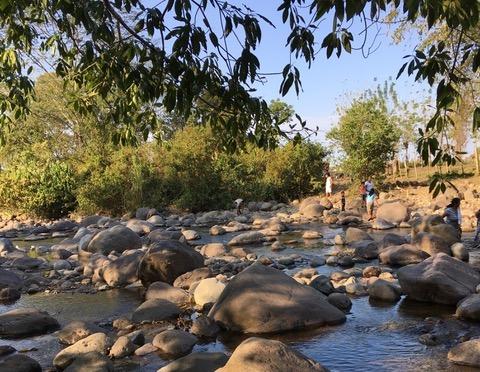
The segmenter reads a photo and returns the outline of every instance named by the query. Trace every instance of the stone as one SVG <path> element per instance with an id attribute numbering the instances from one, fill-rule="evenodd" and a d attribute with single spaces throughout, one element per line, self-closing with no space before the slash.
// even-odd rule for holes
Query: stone
<path id="1" fill-rule="evenodd" d="M 480 282 L 480 274 L 468 264 L 442 253 L 433 256 L 420 263 L 403 267 L 397 273 L 400 285 L 404 293 L 414 300 L 444 304 L 454 304 L 471 294 L 475 293 L 476 287 Z"/>
<path id="2" fill-rule="evenodd" d="M 344 245 L 346 244 L 345 237 L 343 235 L 337 234 L 334 239 L 334 244 L 337 245 Z"/>
<path id="3" fill-rule="evenodd" d="M 59 323 L 47 313 L 33 308 L 20 308 L 12 310 L 0 314 L 0 337 L 9 338 L 20 338 L 38 335 L 41 335 L 55 331 L 59 328 Z"/>
<path id="4" fill-rule="evenodd" d="M 200 235 L 196 231 L 192 230 L 183 230 L 182 233 L 186 240 L 189 241 L 196 240 L 200 239 Z"/>
<path id="5" fill-rule="evenodd" d="M 337 263 L 340 266 L 346 268 L 350 268 L 354 266 L 354 262 L 352 257 L 347 255 L 346 255 L 338 258 Z"/>
<path id="6" fill-rule="evenodd" d="M 6 287 L 8 288 L 4 288 L 0 289 L 0 302 L 5 303 L 9 303 L 14 302 L 21 298 L 21 294 L 20 291 L 16 290 L 17 289 Z"/>
<path id="7" fill-rule="evenodd" d="M 143 256 L 143 251 L 135 251 L 130 254 L 124 255 L 109 263 L 103 268 L 103 280 L 111 287 L 115 287 L 124 286 L 136 282 L 138 279 L 137 272 L 138 266 Z"/>
<path id="8" fill-rule="evenodd" d="M 100 219 L 102 219 L 102 216 L 98 215 L 92 215 L 83 218 L 80 223 L 80 226 L 85 227 L 87 227 L 91 225 L 97 225 Z"/>
<path id="9" fill-rule="evenodd" d="M 150 343 L 147 343 L 135 350 L 135 355 L 139 356 L 143 356 L 157 351 L 158 350 L 154 345 Z"/>
<path id="10" fill-rule="evenodd" d="M 165 330 L 154 337 L 152 344 L 156 347 L 162 352 L 176 357 L 186 355 L 191 351 L 198 340 L 195 336 L 187 332 L 180 330 Z"/>
<path id="11" fill-rule="evenodd" d="M 316 289 L 318 291 L 327 296 L 335 291 L 334 287 L 331 283 L 329 278 L 323 275 L 317 275 L 309 284 L 309 286 Z"/>
<path id="12" fill-rule="evenodd" d="M 217 225 L 215 225 L 211 227 L 209 231 L 210 235 L 215 236 L 223 235 L 226 234 L 226 231 L 224 227 Z"/>
<path id="13" fill-rule="evenodd" d="M 60 342 L 64 344 L 71 345 L 86 337 L 87 337 L 93 334 L 102 332 L 101 328 L 93 324 L 82 321 L 72 321 L 64 327 L 59 331 L 57 332 L 57 336 Z"/>
<path id="14" fill-rule="evenodd" d="M 23 286 L 23 281 L 21 277 L 15 273 L 11 271 L 0 268 L 0 288 L 9 288 L 17 290 L 20 290 Z"/>
<path id="15" fill-rule="evenodd" d="M 208 316 L 219 324 L 224 329 L 246 333 L 273 333 L 326 325 L 339 324 L 345 321 L 345 315 L 326 301 L 324 296 L 313 288 L 299 284 L 292 278 L 277 269 L 258 264 L 254 264 L 238 274 L 229 282 L 218 300 L 210 311 Z"/>
<path id="16" fill-rule="evenodd" d="M 148 236 L 150 242 L 162 241 L 167 240 L 178 240 L 183 236 L 181 232 L 182 231 L 169 231 L 157 229 L 157 230 L 152 231 Z"/>
<path id="17" fill-rule="evenodd" d="M 183 307 L 190 303 L 190 294 L 186 291 L 180 288 L 174 287 L 167 283 L 161 282 L 154 282 L 149 286 L 145 296 L 146 300 L 159 299 L 170 301 L 179 307 Z"/>
<path id="18" fill-rule="evenodd" d="M 130 229 L 121 225 L 118 225 L 100 232 L 94 236 L 86 248 L 86 251 L 94 253 L 97 252 L 107 255 L 113 251 L 120 253 L 124 252 L 125 250 L 140 249 L 142 245 L 140 237 Z"/>
<path id="19" fill-rule="evenodd" d="M 450 247 L 445 240 L 431 233 L 423 232 L 419 232 L 416 236 L 413 241 L 417 248 L 425 252 L 431 256 L 433 256 L 439 253 L 444 253 L 450 255 L 451 253 Z"/>
<path id="20" fill-rule="evenodd" d="M 187 245 L 179 241 L 168 240 L 154 242 L 150 247 L 149 250 L 144 256 L 139 265 L 138 272 L 138 276 L 144 286 L 147 287 L 153 282 L 160 281 L 173 284 L 176 278 L 183 274 L 198 268 L 204 266 L 204 259 L 202 255 Z"/>
<path id="21" fill-rule="evenodd" d="M 473 339 L 461 343 L 455 346 L 449 350 L 448 355 L 448 360 L 453 363 L 460 365 L 471 366 L 471 367 L 480 368 L 480 339 Z"/>
<path id="22" fill-rule="evenodd" d="M 109 355 L 112 358 L 122 358 L 129 355 L 133 354 L 136 348 L 136 347 L 132 341 L 126 336 L 120 336 L 115 342 L 112 346 Z"/>
<path id="23" fill-rule="evenodd" d="M 95 333 L 80 340 L 74 344 L 60 351 L 55 357 L 53 361 L 53 365 L 58 368 L 64 369 L 78 358 L 82 354 L 93 352 L 97 352 L 101 354 L 106 354 L 108 349 L 111 345 L 110 340 L 105 333 Z"/>
<path id="24" fill-rule="evenodd" d="M 405 244 L 407 244 L 407 239 L 403 236 L 398 235 L 393 233 L 387 233 L 383 238 L 380 243 L 379 249 L 383 249 L 392 246 L 397 246 Z"/>
<path id="25" fill-rule="evenodd" d="M 40 267 L 45 261 L 40 259 L 29 257 L 21 257 L 13 260 L 12 265 L 14 267 L 22 271 L 36 269 Z"/>
<path id="26" fill-rule="evenodd" d="M 181 312 L 179 308 L 172 302 L 166 300 L 160 299 L 151 299 L 153 300 L 148 300 L 143 303 L 133 312 L 132 316 L 132 320 L 137 323 L 159 321 L 176 318 Z"/>
<path id="27" fill-rule="evenodd" d="M 215 303 L 218 299 L 226 286 L 225 284 L 215 278 L 208 278 L 200 281 L 195 289 L 194 294 L 194 299 L 196 304 L 200 306 L 204 306 L 206 304 L 211 303 Z"/>
<path id="28" fill-rule="evenodd" d="M 213 257 L 225 255 L 227 252 L 227 250 L 223 243 L 210 243 L 205 245 L 201 247 L 200 253 L 204 256 L 208 258 Z"/>
<path id="29" fill-rule="evenodd" d="M 379 261 L 383 264 L 394 266 L 402 266 L 419 263 L 429 257 L 427 253 L 409 244 L 405 244 L 398 246 L 391 246 L 382 250 L 379 255 Z"/>
<path id="30" fill-rule="evenodd" d="M 458 303 L 456 311 L 456 316 L 459 318 L 474 321 L 480 321 L 480 294 L 475 293 L 465 298 Z"/>
<path id="31" fill-rule="evenodd" d="M 345 240 L 347 244 L 350 244 L 354 242 L 361 241 L 370 240 L 370 241 L 374 240 L 368 233 L 363 230 L 353 227 L 349 227 L 346 231 L 345 236 Z"/>
<path id="32" fill-rule="evenodd" d="M 410 214 L 408 209 L 403 203 L 396 201 L 391 202 L 385 202 L 379 206 L 376 212 L 376 216 L 377 220 L 380 219 L 385 221 L 393 225 L 399 225 L 400 223 L 408 220 Z"/>
<path id="33" fill-rule="evenodd" d="M 5 372 L 42 372 L 42 369 L 40 365 L 37 361 L 26 355 L 20 354 L 16 354 L 6 358 L 0 362 L 0 371 Z"/>
<path id="34" fill-rule="evenodd" d="M 13 353 L 16 352 L 16 349 L 13 347 L 9 345 L 0 345 L 0 357 L 4 357 L 5 356 Z"/>
<path id="35" fill-rule="evenodd" d="M 0 238 L 0 256 L 3 256 L 4 254 L 14 252 L 16 249 L 14 245 L 9 238 Z"/>
<path id="36" fill-rule="evenodd" d="M 159 369 L 158 372 L 213 372 L 222 367 L 227 363 L 229 357 L 225 354 L 220 352 L 195 352 L 183 357 L 182 357 Z"/>
<path id="37" fill-rule="evenodd" d="M 467 262 L 469 261 L 469 253 L 463 243 L 458 242 L 453 244 L 450 248 L 451 250 L 452 256 L 462 261 Z"/>
<path id="38" fill-rule="evenodd" d="M 196 282 L 198 282 L 203 279 L 208 278 L 212 276 L 211 270 L 207 267 L 202 267 L 186 273 L 180 276 L 174 281 L 173 286 L 181 288 L 189 291 L 191 285 Z"/>
<path id="39" fill-rule="evenodd" d="M 262 232 L 258 231 L 248 231 L 250 232 L 245 232 L 238 235 L 232 238 L 228 243 L 229 246 L 248 245 L 255 244 L 259 244 L 265 241 L 265 236 Z"/>
<path id="40" fill-rule="evenodd" d="M 376 218 L 373 222 L 371 227 L 375 230 L 387 230 L 395 228 L 396 225 L 393 224 L 385 220 L 380 218 Z"/>
<path id="41" fill-rule="evenodd" d="M 327 300 L 330 304 L 336 307 L 342 311 L 347 313 L 351 310 L 352 304 L 350 298 L 346 295 L 342 293 L 332 293 L 328 295 Z"/>
<path id="42" fill-rule="evenodd" d="M 315 267 L 317 267 L 322 266 L 326 264 L 326 260 L 324 257 L 316 256 L 312 258 L 310 262 L 310 266 L 314 268 Z"/>
<path id="43" fill-rule="evenodd" d="M 364 268 L 362 272 L 362 275 L 364 278 L 377 277 L 382 273 L 380 267 L 374 266 L 368 266 Z"/>
<path id="44" fill-rule="evenodd" d="M 154 226 L 163 226 L 165 225 L 165 221 L 164 220 L 161 216 L 157 215 L 152 215 L 154 216 L 149 217 L 147 221 L 149 223 L 153 225 Z"/>
<path id="45" fill-rule="evenodd" d="M 310 239 L 319 239 L 323 238 L 323 236 L 320 232 L 312 230 L 308 230 L 303 233 L 302 238 L 305 239 L 309 240 Z"/>
<path id="46" fill-rule="evenodd" d="M 370 298 L 387 302 L 396 302 L 400 299 L 401 295 L 400 290 L 395 286 L 389 282 L 381 279 L 379 279 L 369 286 L 368 291 Z"/>
<path id="47" fill-rule="evenodd" d="M 320 204 L 314 203 L 306 206 L 300 210 L 300 213 L 305 217 L 311 219 L 317 219 L 322 217 L 323 215 L 323 211 L 326 209 Z"/>
<path id="48" fill-rule="evenodd" d="M 217 370 L 217 372 L 237 372 L 241 371 L 262 372 L 288 372 L 292 371 L 313 372 L 324 372 L 328 371 L 318 363 L 308 358 L 302 354 L 279 341 L 273 340 L 269 340 L 256 337 L 251 337 L 242 342 L 234 351 L 227 363 L 224 367 Z"/>
<path id="49" fill-rule="evenodd" d="M 354 255 L 357 257 L 363 258 L 369 260 L 376 259 L 378 256 L 378 246 L 376 242 L 371 240 L 360 240 L 362 241 L 357 241 L 350 244 L 351 247 L 354 248 Z"/>
<path id="50" fill-rule="evenodd" d="M 63 372 L 114 372 L 114 366 L 112 362 L 104 355 L 98 352 L 86 352 L 78 355 L 75 359 Z"/>
<path id="51" fill-rule="evenodd" d="M 57 271 L 62 270 L 70 270 L 71 268 L 71 263 L 66 260 L 57 260 L 53 262 L 53 269 Z"/>
<path id="52" fill-rule="evenodd" d="M 193 321 L 192 326 L 190 330 L 191 333 L 198 337 L 207 338 L 212 338 L 216 336 L 220 331 L 219 326 L 212 320 L 206 316 L 202 315 Z"/>
<path id="53" fill-rule="evenodd" d="M 148 235 L 151 231 L 155 229 L 154 225 L 149 222 L 142 220 L 134 219 L 132 219 L 127 222 L 126 227 L 130 229 L 138 235 L 141 236 Z"/>

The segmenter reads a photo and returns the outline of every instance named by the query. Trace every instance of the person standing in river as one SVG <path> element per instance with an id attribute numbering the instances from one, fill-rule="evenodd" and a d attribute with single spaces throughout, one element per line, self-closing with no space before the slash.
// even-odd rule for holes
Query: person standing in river
<path id="1" fill-rule="evenodd" d="M 374 219 L 374 207 L 376 203 L 376 193 L 374 189 L 372 188 L 371 188 L 366 197 L 366 205 L 368 216 L 368 221 L 370 221 Z"/>
<path id="2" fill-rule="evenodd" d="M 329 172 L 328 174 L 327 172 L 326 177 L 326 182 L 325 186 L 326 194 L 327 197 L 331 197 L 333 188 L 333 180 Z"/>
<path id="3" fill-rule="evenodd" d="M 460 239 L 462 234 L 461 225 L 462 220 L 461 219 L 460 202 L 461 204 L 460 198 L 454 197 L 451 202 L 446 208 L 442 216 L 447 224 L 451 225 L 457 230 L 458 238 Z"/>

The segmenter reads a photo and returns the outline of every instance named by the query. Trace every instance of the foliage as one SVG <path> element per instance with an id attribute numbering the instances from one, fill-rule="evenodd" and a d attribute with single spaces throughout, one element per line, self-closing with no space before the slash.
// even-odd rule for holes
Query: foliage
<path id="1" fill-rule="evenodd" d="M 400 139 L 398 130 L 390 119 L 383 101 L 373 98 L 367 99 L 361 98 L 353 101 L 350 107 L 345 109 L 337 125 L 327 134 L 327 138 L 331 140 L 335 148 L 341 150 L 345 156 L 342 166 L 344 172 L 356 180 L 364 180 L 371 177 L 380 178 L 384 176 L 387 163 L 393 158 L 396 142 Z"/>

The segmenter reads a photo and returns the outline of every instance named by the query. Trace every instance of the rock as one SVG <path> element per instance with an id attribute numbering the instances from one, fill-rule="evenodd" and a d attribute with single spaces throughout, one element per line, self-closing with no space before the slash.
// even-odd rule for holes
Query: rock
<path id="1" fill-rule="evenodd" d="M 222 235 L 226 234 L 226 230 L 222 226 L 216 225 L 215 225 L 211 227 L 209 231 L 210 235 L 215 236 Z"/>
<path id="2" fill-rule="evenodd" d="M 456 364 L 480 368 L 480 339 L 473 339 L 461 343 L 455 346 L 449 350 L 448 355 L 448 360 Z"/>
<path id="3" fill-rule="evenodd" d="M 439 253 L 444 253 L 450 256 L 451 252 L 449 245 L 446 242 L 446 241 L 439 237 L 431 233 L 421 232 L 416 235 L 413 241 L 417 248 L 425 252 L 431 256 L 433 256 Z"/>
<path id="4" fill-rule="evenodd" d="M 372 224 L 372 229 L 377 230 L 387 230 L 391 229 L 395 227 L 395 225 L 385 220 L 380 218 L 376 218 L 374 222 Z"/>
<path id="5" fill-rule="evenodd" d="M 173 283 L 174 287 L 178 287 L 189 291 L 191 285 L 201 280 L 212 276 L 211 270 L 207 267 L 202 267 L 186 273 L 178 277 Z"/>
<path id="6" fill-rule="evenodd" d="M 122 358 L 129 355 L 133 354 L 136 348 L 136 347 L 133 343 L 129 338 L 125 336 L 120 336 L 115 342 L 111 348 L 109 355 L 112 358 Z"/>
<path id="7" fill-rule="evenodd" d="M 159 369 L 158 372 L 213 372 L 227 364 L 228 358 L 224 353 L 218 352 L 195 352 L 183 357 L 182 357 Z"/>
<path id="8" fill-rule="evenodd" d="M 300 213 L 305 217 L 310 219 L 314 219 L 321 218 L 323 215 L 323 211 L 326 209 L 320 204 L 313 203 L 306 206 L 300 210 Z"/>
<path id="9" fill-rule="evenodd" d="M 431 302 L 445 304 L 454 304 L 471 294 L 475 293 L 476 287 L 480 282 L 480 274 L 468 264 L 442 253 L 440 253 L 435 256 L 427 259 L 419 264 L 406 266 L 398 270 L 398 278 L 403 292 L 413 299 L 418 301 Z"/>
<path id="10" fill-rule="evenodd" d="M 345 237 L 343 235 L 337 234 L 334 239 L 334 244 L 337 245 L 344 245 L 346 244 Z"/>
<path id="11" fill-rule="evenodd" d="M 5 372 L 42 372 L 42 369 L 39 363 L 35 360 L 26 355 L 20 354 L 16 354 L 6 358 L 0 362 L 0 371 Z"/>
<path id="12" fill-rule="evenodd" d="M 309 286 L 316 289 L 318 291 L 327 296 L 335 291 L 334 287 L 331 283 L 329 278 L 323 275 L 317 275 L 309 284 Z"/>
<path id="13" fill-rule="evenodd" d="M 308 230 L 304 232 L 302 236 L 303 239 L 321 239 L 323 236 L 320 232 L 312 230 Z"/>
<path id="14" fill-rule="evenodd" d="M 369 296 L 374 299 L 389 302 L 395 302 L 399 300 L 401 296 L 401 294 L 398 288 L 389 282 L 379 279 L 369 286 L 368 291 Z"/>
<path id="15" fill-rule="evenodd" d="M 14 347 L 13 347 L 9 345 L 0 345 L 0 356 L 3 357 L 7 355 L 9 355 L 17 351 L 16 350 Z"/>
<path id="16" fill-rule="evenodd" d="M 369 240 L 371 241 L 374 240 L 368 233 L 358 228 L 350 227 L 346 230 L 345 239 L 346 243 L 349 244 L 353 243 L 353 242 Z"/>
<path id="17" fill-rule="evenodd" d="M 312 258 L 310 262 L 310 266 L 314 268 L 315 267 L 317 267 L 322 266 L 326 264 L 326 261 L 324 257 L 316 256 Z"/>
<path id="18" fill-rule="evenodd" d="M 237 347 L 224 367 L 217 370 L 217 372 L 236 372 L 240 371 L 263 372 L 288 372 L 292 371 L 313 372 L 328 371 L 318 363 L 310 359 L 279 341 L 264 339 L 255 337 L 251 337 L 244 341 Z"/>
<path id="19" fill-rule="evenodd" d="M 291 277 L 276 269 L 258 264 L 253 264 L 237 275 L 229 282 L 216 303 L 210 311 L 208 316 L 214 320 L 227 330 L 238 331 L 246 333 L 266 333 L 279 332 L 331 324 L 338 324 L 345 321 L 345 315 L 327 302 L 322 294 L 312 288 L 299 284 Z M 288 313 L 284 310 L 288 308 Z"/>
<path id="20" fill-rule="evenodd" d="M 138 323 L 143 322 L 147 322 L 160 321 L 175 318 L 180 314 L 180 309 L 172 302 L 166 300 L 160 299 L 151 299 L 153 300 L 148 300 L 143 303 L 136 309 L 132 315 L 132 320 Z"/>
<path id="21" fill-rule="evenodd" d="M 4 254 L 14 252 L 16 249 L 13 243 L 7 238 L 0 238 L 0 255 L 3 256 Z"/>
<path id="22" fill-rule="evenodd" d="M 89 352 L 87 353 L 83 353 L 78 355 L 75 359 L 63 372 L 114 372 L 114 366 L 112 362 L 104 355 L 98 352 Z"/>
<path id="23" fill-rule="evenodd" d="M 462 319 L 470 320 L 475 321 L 480 321 L 480 294 L 472 294 L 459 302 L 457 306 L 456 312 L 456 316 Z"/>
<path id="24" fill-rule="evenodd" d="M 201 315 L 193 321 L 191 329 L 191 333 L 198 337 L 211 338 L 216 336 L 220 331 L 220 329 L 216 323 L 212 320 L 206 316 Z"/>
<path id="25" fill-rule="evenodd" d="M 393 225 L 399 225 L 400 223 L 408 220 L 410 214 L 408 209 L 405 205 L 397 201 L 392 202 L 386 202 L 380 205 L 376 212 L 376 216 L 377 220 L 380 219 L 385 221 Z"/>
<path id="26" fill-rule="evenodd" d="M 354 266 L 354 262 L 352 257 L 347 255 L 346 255 L 338 258 L 337 263 L 340 266 L 346 268 L 350 268 Z"/>
<path id="27" fill-rule="evenodd" d="M 143 356 L 157 351 L 158 349 L 150 343 L 147 343 L 135 350 L 135 355 L 139 356 Z"/>
<path id="28" fill-rule="evenodd" d="M 40 259 L 28 257 L 21 257 L 13 260 L 12 265 L 12 266 L 22 271 L 35 269 L 37 268 L 44 263 L 44 261 Z"/>
<path id="29" fill-rule="evenodd" d="M 376 259 L 378 256 L 378 246 L 376 242 L 371 240 L 361 240 L 363 241 L 358 241 L 351 243 L 351 247 L 355 248 L 354 249 L 354 255 L 357 257 L 363 258 L 369 260 Z"/>
<path id="30" fill-rule="evenodd" d="M 71 263 L 66 260 L 57 260 L 53 262 L 53 269 L 57 271 L 62 270 L 70 270 L 71 268 Z"/>
<path id="31" fill-rule="evenodd" d="M 50 227 L 50 230 L 53 232 L 67 231 L 72 230 L 78 227 L 77 223 L 74 222 L 69 220 L 60 220 L 56 222 Z"/>
<path id="32" fill-rule="evenodd" d="M 130 229 L 138 235 L 141 236 L 148 235 L 151 231 L 156 229 L 152 223 L 143 220 L 133 219 L 132 219 L 127 222 L 126 227 Z"/>
<path id="33" fill-rule="evenodd" d="M 86 248 L 86 251 L 96 253 L 94 252 L 99 252 L 105 255 L 107 255 L 113 251 L 120 253 L 124 252 L 125 250 L 140 249 L 142 245 L 140 237 L 130 229 L 121 225 L 118 225 L 103 231 L 102 231 L 95 235 Z"/>
<path id="34" fill-rule="evenodd" d="M 106 283 L 111 287 L 124 286 L 135 282 L 138 280 L 137 273 L 138 266 L 143 256 L 143 251 L 135 251 L 130 254 L 124 255 L 106 265 L 103 270 L 103 278 Z"/>
<path id="35" fill-rule="evenodd" d="M 97 352 L 101 354 L 106 354 L 107 351 L 111 344 L 109 339 L 105 333 L 96 333 L 80 340 L 74 344 L 60 351 L 55 357 L 53 361 L 53 365 L 58 368 L 64 369 L 78 358 L 82 354 L 93 352 Z"/>
<path id="36" fill-rule="evenodd" d="M 60 342 L 64 344 L 71 345 L 86 337 L 87 337 L 93 334 L 102 332 L 101 328 L 93 324 L 87 323 L 83 321 L 74 321 L 65 326 L 61 330 L 57 332 L 57 336 Z"/>
<path id="37" fill-rule="evenodd" d="M 200 306 L 204 306 L 206 304 L 211 303 L 215 303 L 218 299 L 225 288 L 225 284 L 215 278 L 208 278 L 200 281 L 195 289 L 194 294 L 194 299 L 196 304 Z"/>
<path id="38" fill-rule="evenodd" d="M 164 220 L 161 216 L 157 215 L 154 215 L 149 218 L 148 218 L 147 222 L 153 225 L 154 226 L 163 226 L 165 225 L 165 221 Z"/>
<path id="39" fill-rule="evenodd" d="M 182 231 L 175 231 L 157 230 L 153 230 L 148 236 L 150 242 L 162 241 L 167 240 L 178 240 L 183 236 L 181 232 Z"/>
<path id="40" fill-rule="evenodd" d="M 351 310 L 352 304 L 350 298 L 346 295 L 342 293 L 332 293 L 328 295 L 327 300 L 330 304 L 336 307 L 342 311 L 347 313 Z"/>
<path id="41" fill-rule="evenodd" d="M 196 231 L 192 230 L 183 230 L 182 233 L 186 240 L 189 241 L 196 240 L 200 239 L 200 236 Z"/>
<path id="42" fill-rule="evenodd" d="M 245 232 L 238 235 L 232 238 L 228 243 L 229 246 L 248 245 L 253 244 L 257 244 L 261 243 L 265 240 L 265 236 L 262 232 L 256 231 L 248 231 L 250 232 Z"/>
<path id="43" fill-rule="evenodd" d="M 165 353 L 176 357 L 185 355 L 189 353 L 198 340 L 195 336 L 187 332 L 180 330 L 166 330 L 156 335 L 151 343 L 161 351 Z"/>
<path id="44" fill-rule="evenodd" d="M 387 233 L 383 238 L 380 244 L 380 249 L 383 249 L 392 246 L 397 246 L 402 245 L 407 243 L 407 241 L 405 237 L 395 234 L 391 233 Z"/>
<path id="45" fill-rule="evenodd" d="M 0 302 L 3 303 L 7 303 L 14 302 L 21 298 L 21 293 L 17 290 L 12 288 L 6 287 L 8 288 L 4 288 L 0 289 Z"/>
<path id="46" fill-rule="evenodd" d="M 138 276 L 144 286 L 147 287 L 152 283 L 159 281 L 165 282 L 171 284 L 181 275 L 188 272 L 203 266 L 204 262 L 203 256 L 192 248 L 179 241 L 167 240 L 154 242 L 141 260 L 138 271 Z"/>
<path id="47" fill-rule="evenodd" d="M 465 247 L 463 243 L 457 242 L 459 243 L 455 243 L 450 247 L 452 254 L 452 256 L 456 258 L 465 262 L 469 262 L 469 253 L 467 249 Z"/>
<path id="48" fill-rule="evenodd" d="M 208 257 L 213 257 L 225 255 L 227 252 L 226 248 L 223 243 L 210 243 L 208 244 L 207 244 L 202 247 L 200 252 L 203 256 Z"/>
<path id="49" fill-rule="evenodd" d="M 380 267 L 374 266 L 367 266 L 369 267 L 365 267 L 362 272 L 362 275 L 364 278 L 377 277 L 381 274 L 382 271 L 381 271 Z"/>
<path id="50" fill-rule="evenodd" d="M 183 307 L 190 303 L 190 294 L 183 289 L 174 287 L 166 283 L 162 282 L 154 282 L 149 286 L 145 296 L 146 300 L 159 299 L 170 301 L 179 307 Z"/>
<path id="51" fill-rule="evenodd" d="M 85 227 L 87 227 L 91 225 L 97 225 L 100 219 L 102 219 L 102 216 L 96 215 L 92 215 L 83 218 L 80 223 L 80 226 Z"/>
<path id="52" fill-rule="evenodd" d="M 47 313 L 33 308 L 20 308 L 8 311 L 0 315 L 0 336 L 6 338 L 19 338 L 45 334 L 55 331 L 59 328 L 59 323 Z"/>
<path id="53" fill-rule="evenodd" d="M 326 264 L 332 266 L 336 266 L 338 262 L 338 257 L 334 256 L 328 256 L 326 260 Z"/>
<path id="54" fill-rule="evenodd" d="M 3 269 L 0 268 L 0 288 L 9 288 L 17 290 L 20 290 L 23 286 L 23 281 L 20 276 L 19 276 L 15 273 L 11 271 Z"/>
<path id="55" fill-rule="evenodd" d="M 426 252 L 422 251 L 411 245 L 407 244 L 404 244 L 400 246 L 392 246 L 382 250 L 379 255 L 379 261 L 383 264 L 394 266 L 402 266 L 419 263 L 429 257 L 429 256 Z"/>

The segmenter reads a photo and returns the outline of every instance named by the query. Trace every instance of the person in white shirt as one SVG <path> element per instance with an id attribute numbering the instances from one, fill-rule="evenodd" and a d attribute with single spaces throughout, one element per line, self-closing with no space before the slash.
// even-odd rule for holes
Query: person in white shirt
<path id="1" fill-rule="evenodd" d="M 325 186 L 326 192 L 326 196 L 329 197 L 332 195 L 333 184 L 333 180 L 330 174 L 331 173 L 327 173 L 326 183 Z"/>
<path id="2" fill-rule="evenodd" d="M 370 180 L 372 179 L 368 179 L 365 183 L 365 188 L 367 195 L 369 194 L 372 189 L 374 189 L 374 186 L 372 181 Z"/>
<path id="3" fill-rule="evenodd" d="M 242 213 L 243 203 L 244 205 L 244 200 L 240 198 L 234 201 L 236 207 L 237 215 L 239 215 Z"/>

